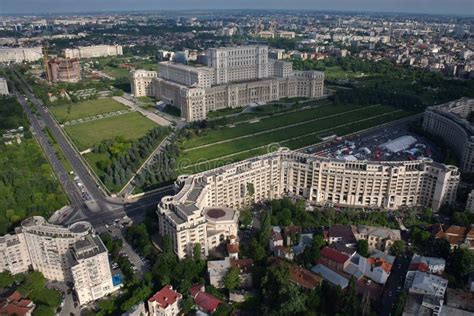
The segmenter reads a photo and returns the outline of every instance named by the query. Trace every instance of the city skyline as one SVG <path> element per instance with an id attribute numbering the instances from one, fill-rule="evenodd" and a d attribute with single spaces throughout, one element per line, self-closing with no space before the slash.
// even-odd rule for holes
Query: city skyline
<path id="1" fill-rule="evenodd" d="M 5 0 L 0 5 L 0 11 L 4 14 L 26 14 L 37 13 L 44 14 L 67 13 L 103 12 L 112 11 L 175 10 L 206 10 L 213 9 L 220 10 L 243 9 L 272 9 L 279 10 L 286 9 L 320 11 L 363 12 L 432 14 L 472 16 L 474 12 L 474 3 L 469 0 L 456 0 L 448 2 L 440 0 L 425 0 L 414 2 L 406 0 L 396 1 L 388 1 L 364 0 L 360 1 L 340 0 L 335 1 L 323 0 L 312 1 L 308 0 L 299 0 L 292 2 L 291 6 L 285 1 L 277 0 L 273 1 L 265 0 L 256 1 L 242 0 L 226 3 L 214 0 L 197 1 L 193 0 L 179 0 L 171 2 L 144 0 L 135 1 L 123 0 L 117 1 L 105 0 L 99 2 L 88 0 L 78 2 L 69 0 L 34 0 L 21 1 Z"/>

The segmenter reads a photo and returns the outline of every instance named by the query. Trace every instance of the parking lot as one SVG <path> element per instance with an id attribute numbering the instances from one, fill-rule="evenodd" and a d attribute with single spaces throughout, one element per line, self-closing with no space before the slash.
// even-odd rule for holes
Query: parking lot
<path id="1" fill-rule="evenodd" d="M 442 161 L 443 157 L 440 149 L 433 143 L 424 137 L 410 131 L 407 121 L 391 126 L 377 129 L 364 133 L 353 135 L 346 137 L 337 137 L 321 145 L 305 150 L 309 153 L 324 157 L 340 159 L 351 161 L 359 160 L 380 161 L 392 161 L 413 160 L 423 158 L 430 158 L 436 161 Z"/>

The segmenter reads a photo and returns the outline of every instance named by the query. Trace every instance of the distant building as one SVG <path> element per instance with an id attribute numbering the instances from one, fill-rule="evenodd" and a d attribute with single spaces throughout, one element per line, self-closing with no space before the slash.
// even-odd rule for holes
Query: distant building
<path id="1" fill-rule="evenodd" d="M 241 282 L 241 287 L 246 288 L 252 287 L 252 275 L 254 264 L 253 259 L 234 259 L 227 257 L 222 260 L 215 260 L 207 262 L 210 284 L 217 288 L 224 288 L 223 280 L 226 274 L 230 268 L 235 268 L 239 269 L 240 278 Z"/>
<path id="2" fill-rule="evenodd" d="M 474 227 L 466 227 L 453 225 L 446 227 L 441 226 L 443 225 L 436 225 L 434 231 L 435 238 L 443 238 L 447 239 L 450 245 L 452 250 L 457 248 L 461 246 L 465 247 L 470 250 L 474 250 Z"/>
<path id="3" fill-rule="evenodd" d="M 206 119 L 209 111 L 230 107 L 241 107 L 251 103 L 266 102 L 288 97 L 296 97 L 319 98 L 323 97 L 324 73 L 316 71 L 293 71 L 292 63 L 279 60 L 268 60 L 268 46 L 239 46 L 223 48 L 210 48 L 207 53 L 207 67 L 197 67 L 185 65 L 185 62 L 177 63 L 178 57 L 174 56 L 174 62 L 160 62 L 159 78 L 150 77 L 154 85 L 153 96 L 181 110 L 182 117 L 188 121 L 197 121 Z"/>
<path id="4" fill-rule="evenodd" d="M 43 54 L 42 47 L 38 47 L 24 48 L 20 48 L 0 47 L 0 63 L 14 63 L 31 62 L 36 61 L 43 58 Z"/>
<path id="5" fill-rule="evenodd" d="M 443 306 L 445 293 L 449 282 L 441 277 L 429 274 L 425 272 L 417 271 L 408 271 L 406 276 L 405 287 L 409 292 L 409 298 L 405 307 L 405 309 L 408 315 L 416 314 L 416 315 L 420 314 L 423 310 L 429 310 L 436 315 L 440 314 Z"/>
<path id="6" fill-rule="evenodd" d="M 72 59 L 68 59 L 56 58 L 48 61 L 48 70 L 47 77 L 48 81 L 53 83 L 60 82 L 77 82 L 81 80 L 81 68 L 80 61 L 74 58 Z"/>
<path id="7" fill-rule="evenodd" d="M 140 70 L 136 70 L 131 72 L 130 71 L 131 93 L 136 97 L 150 96 L 155 94 L 154 88 L 153 84 L 152 79 L 157 77 L 158 73 L 155 71 Z"/>
<path id="8" fill-rule="evenodd" d="M 81 46 L 76 48 L 70 49 L 65 49 L 64 54 L 65 58 L 77 58 L 81 59 L 90 58 L 100 57 L 113 56 L 123 55 L 123 50 L 121 45 L 94 45 L 92 46 Z"/>
<path id="9" fill-rule="evenodd" d="M 474 128 L 468 120 L 469 115 L 474 111 L 474 99 L 461 98 L 461 99 L 435 106 L 428 107 L 424 114 L 423 125 L 423 129 L 427 132 L 435 136 L 441 137 L 448 146 L 452 147 L 460 161 L 461 170 L 472 173 L 474 170 Z"/>
<path id="10" fill-rule="evenodd" d="M 446 261 L 444 259 L 438 258 L 421 256 L 417 254 L 414 254 L 410 263 L 409 270 L 411 271 L 415 271 L 417 270 L 423 272 L 428 272 L 432 274 L 438 274 L 443 273 L 446 265 Z"/>
<path id="11" fill-rule="evenodd" d="M 180 314 L 180 303 L 182 299 L 182 296 L 179 292 L 175 291 L 171 285 L 165 285 L 161 290 L 157 292 L 147 301 L 148 305 L 149 316 L 176 316 Z"/>
<path id="12" fill-rule="evenodd" d="M 9 95 L 9 91 L 7 81 L 5 78 L 0 77 L 0 95 Z"/>

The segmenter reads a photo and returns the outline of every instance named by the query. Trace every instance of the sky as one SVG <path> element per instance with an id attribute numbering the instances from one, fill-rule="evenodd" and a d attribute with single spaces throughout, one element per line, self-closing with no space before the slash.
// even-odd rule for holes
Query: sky
<path id="1" fill-rule="evenodd" d="M 333 11 L 361 11 L 384 12 L 401 12 L 435 14 L 451 14 L 474 15 L 474 0 L 0 0 L 0 14 L 53 13 L 75 13 L 84 12 L 107 11 L 154 10 L 226 9 L 287 9 Z"/>

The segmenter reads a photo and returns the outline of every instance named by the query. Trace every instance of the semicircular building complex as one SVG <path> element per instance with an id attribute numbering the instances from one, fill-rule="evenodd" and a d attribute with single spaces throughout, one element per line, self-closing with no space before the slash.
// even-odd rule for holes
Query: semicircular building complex
<path id="1" fill-rule="evenodd" d="M 191 254 L 194 244 L 201 243 L 203 256 L 214 247 L 216 240 L 227 239 L 236 232 L 238 223 L 238 214 L 232 213 L 228 209 L 237 210 L 256 202 L 288 196 L 296 196 L 304 198 L 311 204 L 320 205 L 333 205 L 357 207 L 373 207 L 389 209 L 396 209 L 403 206 L 411 207 L 420 206 L 431 207 L 435 212 L 444 204 L 450 204 L 454 202 L 460 175 L 457 167 L 434 162 L 429 159 L 410 161 L 382 162 L 360 161 L 345 161 L 314 156 L 284 149 L 274 152 L 190 176 L 180 176 L 176 182 L 176 195 L 163 197 L 157 209 L 160 234 L 170 236 L 176 253 L 181 259 Z"/>

